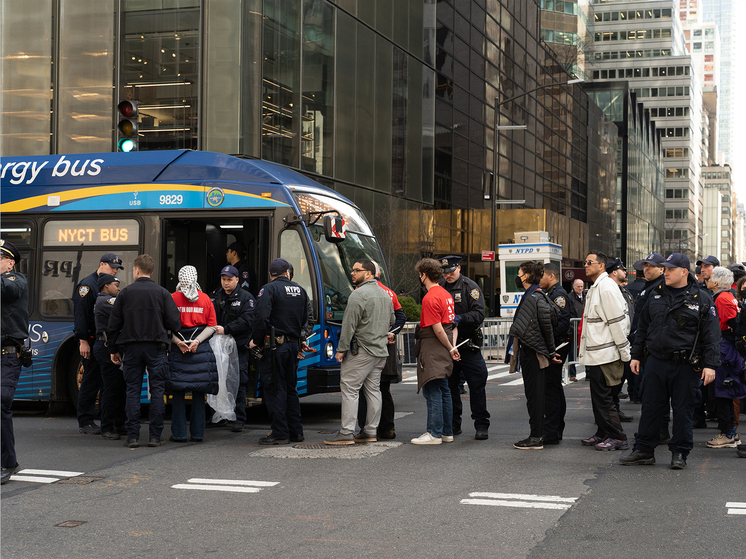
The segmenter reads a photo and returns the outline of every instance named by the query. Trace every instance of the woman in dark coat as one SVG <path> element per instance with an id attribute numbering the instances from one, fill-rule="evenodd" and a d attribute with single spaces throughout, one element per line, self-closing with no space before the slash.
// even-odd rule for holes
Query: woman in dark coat
<path id="1" fill-rule="evenodd" d="M 187 442 L 186 410 L 185 393 L 191 391 L 192 396 L 190 422 L 190 441 L 199 443 L 203 440 L 206 422 L 205 413 L 205 394 L 216 394 L 218 390 L 218 375 L 215 357 L 207 341 L 213 334 L 217 325 L 215 310 L 210 297 L 201 291 L 197 279 L 197 270 L 191 266 L 185 266 L 178 271 L 179 282 L 172 296 L 181 314 L 181 330 L 172 337 L 172 349 L 169 355 L 169 375 L 166 382 L 166 392 L 172 394 L 172 407 L 171 442 Z"/>
<path id="2" fill-rule="evenodd" d="M 528 261 L 520 265 L 518 274 L 515 279 L 516 287 L 526 290 L 516 310 L 510 332 L 512 347 L 511 370 L 517 358 L 520 362 L 529 415 L 530 431 L 529 437 L 514 444 L 515 449 L 543 449 L 542 439 L 543 433 L 545 374 L 550 360 L 555 358 L 555 350 L 552 315 L 554 305 L 538 285 L 543 275 L 544 269 L 543 263 Z"/>

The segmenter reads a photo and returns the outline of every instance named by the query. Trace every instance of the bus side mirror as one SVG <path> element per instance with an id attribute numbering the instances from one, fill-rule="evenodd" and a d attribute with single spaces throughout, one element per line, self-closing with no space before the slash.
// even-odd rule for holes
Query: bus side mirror
<path id="1" fill-rule="evenodd" d="M 327 241 L 331 243 L 338 243 L 343 241 L 346 237 L 344 226 L 345 226 L 343 217 L 327 215 L 323 219 L 324 236 Z"/>

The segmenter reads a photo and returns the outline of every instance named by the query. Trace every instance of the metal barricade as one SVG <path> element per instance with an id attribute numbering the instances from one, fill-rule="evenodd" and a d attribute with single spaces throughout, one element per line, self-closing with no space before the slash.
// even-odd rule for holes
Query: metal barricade
<path id="1" fill-rule="evenodd" d="M 486 361 L 502 361 L 505 356 L 505 348 L 507 344 L 508 335 L 512 321 L 511 317 L 486 318 L 481 327 L 484 337 L 484 343 L 482 347 L 482 355 Z M 413 354 L 415 342 L 415 329 L 418 322 L 407 322 L 397 336 L 397 351 L 403 366 L 415 366 L 417 361 Z"/>

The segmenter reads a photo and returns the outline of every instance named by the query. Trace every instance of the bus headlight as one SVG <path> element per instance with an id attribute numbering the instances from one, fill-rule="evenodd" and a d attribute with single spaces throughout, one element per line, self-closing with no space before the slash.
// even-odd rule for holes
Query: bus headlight
<path id="1" fill-rule="evenodd" d="M 331 360 L 332 359 L 334 355 L 334 351 L 333 344 L 331 341 L 327 341 L 327 342 L 325 346 L 325 353 L 327 360 Z"/>

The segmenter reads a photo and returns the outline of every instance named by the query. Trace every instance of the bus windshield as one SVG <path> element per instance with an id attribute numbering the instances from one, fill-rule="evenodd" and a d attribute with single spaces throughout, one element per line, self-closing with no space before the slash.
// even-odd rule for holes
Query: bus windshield
<path id="1" fill-rule="evenodd" d="M 330 243 L 325 239 L 321 220 L 309 228 L 318 256 L 323 286 L 323 304 L 326 321 L 341 322 L 347 305 L 347 301 L 354 288 L 351 277 L 351 273 L 354 263 L 362 259 L 373 260 L 382 266 L 383 257 L 377 242 L 364 216 L 357 208 L 338 199 L 311 193 L 296 193 L 295 196 L 303 213 L 335 210 L 341 214 L 345 220 L 346 238 L 340 243 Z M 382 269 L 382 280 L 386 282 L 385 269 Z"/>

